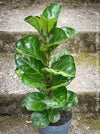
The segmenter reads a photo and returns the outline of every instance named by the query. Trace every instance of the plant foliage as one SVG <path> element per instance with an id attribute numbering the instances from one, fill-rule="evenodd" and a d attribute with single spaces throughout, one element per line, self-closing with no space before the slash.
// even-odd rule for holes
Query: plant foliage
<path id="1" fill-rule="evenodd" d="M 37 88 L 39 92 L 33 92 L 28 95 L 24 100 L 23 104 L 27 109 L 28 110 L 33 111 L 31 118 L 34 125 L 35 125 L 40 128 L 48 126 L 50 122 L 54 123 L 58 121 L 60 119 L 60 115 L 59 110 L 65 110 L 73 108 L 78 103 L 78 99 L 76 94 L 73 92 L 66 89 L 66 87 L 75 77 L 76 68 L 75 65 L 73 56 L 70 55 L 70 52 L 65 49 L 60 52 L 54 56 L 52 60 L 51 61 L 51 57 L 55 49 L 62 43 L 66 41 L 78 33 L 73 28 L 67 27 L 62 27 L 58 28 L 57 26 L 57 22 L 59 15 L 60 14 L 62 5 L 59 3 L 52 3 L 50 6 L 46 7 L 41 15 L 33 17 L 34 16 L 29 16 L 25 18 L 25 21 L 34 27 L 39 33 L 42 39 L 42 43 L 37 36 L 33 35 L 29 35 L 25 37 L 18 40 L 15 44 L 17 52 L 15 55 L 15 62 L 17 67 L 15 71 L 21 78 L 23 83 L 28 86 L 33 88 L 33 86 Z"/>

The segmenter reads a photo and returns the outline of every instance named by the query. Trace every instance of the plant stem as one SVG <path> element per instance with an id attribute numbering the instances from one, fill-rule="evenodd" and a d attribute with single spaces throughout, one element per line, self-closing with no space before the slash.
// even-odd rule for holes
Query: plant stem
<path id="1" fill-rule="evenodd" d="M 47 71 L 46 75 L 47 77 L 46 81 L 47 85 L 47 89 L 50 88 L 50 75 Z M 46 67 L 49 68 L 49 47 L 46 53 L 46 58 L 47 62 Z M 48 43 L 49 33 L 47 31 L 47 45 Z M 50 90 L 47 94 L 50 98 L 51 92 L 51 91 Z"/>

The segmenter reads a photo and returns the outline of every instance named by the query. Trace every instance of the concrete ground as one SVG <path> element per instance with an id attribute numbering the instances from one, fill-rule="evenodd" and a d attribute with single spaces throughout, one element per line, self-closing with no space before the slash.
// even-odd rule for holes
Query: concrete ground
<path id="1" fill-rule="evenodd" d="M 39 134 L 39 129 L 31 123 L 26 123 L 31 120 L 29 115 L 16 115 L 10 116 L 6 115 L 8 116 L 0 116 L 0 134 Z M 100 126 L 99 128 L 100 121 L 100 117 L 99 113 L 98 115 L 91 113 L 90 113 L 81 114 L 81 115 L 78 113 L 76 114 L 74 114 L 72 122 L 70 127 L 69 132 L 68 134 L 99 134 L 100 132 Z M 95 122 L 95 118 L 97 119 Z"/>

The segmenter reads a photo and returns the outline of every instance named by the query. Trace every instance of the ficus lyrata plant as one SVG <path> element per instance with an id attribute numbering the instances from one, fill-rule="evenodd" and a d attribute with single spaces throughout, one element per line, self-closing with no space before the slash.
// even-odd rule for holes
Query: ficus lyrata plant
<path id="1" fill-rule="evenodd" d="M 23 102 L 23 104 L 27 109 L 28 110 L 33 111 L 31 118 L 34 125 L 35 125 L 40 128 L 48 126 L 51 123 L 49 122 L 53 123 L 57 122 L 60 118 L 60 115 L 59 110 L 65 110 L 70 109 L 75 106 L 78 102 L 78 100 L 77 96 L 74 92 L 67 90 L 66 86 L 75 78 L 75 75 L 76 69 L 73 56 L 70 55 L 70 52 L 65 49 L 56 54 L 51 61 L 51 58 L 55 49 L 62 43 L 66 41 L 75 35 L 76 35 L 77 32 L 72 28 L 64 26 L 65 27 L 57 27 L 57 22 L 59 15 L 60 14 L 62 5 L 59 3 L 53 3 L 49 5 L 51 6 L 46 7 L 40 17 L 38 16 L 32 17 L 34 16 L 29 16 L 25 18 L 25 22 L 29 23 L 31 25 L 39 32 L 40 36 L 40 38 L 32 34 L 18 40 L 15 44 L 15 45 L 17 52 L 15 55 L 15 62 L 17 67 L 15 71 L 17 75 L 21 77 L 23 83 L 28 86 L 32 88 L 37 88 L 38 92 L 33 92 L 26 96 Z"/>

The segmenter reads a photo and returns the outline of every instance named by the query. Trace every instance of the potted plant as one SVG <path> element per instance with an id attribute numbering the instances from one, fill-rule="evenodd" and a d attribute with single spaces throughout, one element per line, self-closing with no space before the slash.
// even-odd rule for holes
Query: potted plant
<path id="1" fill-rule="evenodd" d="M 28 86 L 32 88 L 36 87 L 38 91 L 30 93 L 29 95 L 25 97 L 23 104 L 27 109 L 28 110 L 33 111 L 31 118 L 33 124 L 40 128 L 40 133 L 43 134 L 67 134 L 68 132 L 68 128 L 71 122 L 71 118 L 67 123 L 62 124 L 59 126 L 55 126 L 55 123 L 62 119 L 60 119 L 61 113 L 63 114 L 63 111 L 73 108 L 78 102 L 78 100 L 77 96 L 74 92 L 67 90 L 66 86 L 75 78 L 75 75 L 76 69 L 73 56 L 70 55 L 70 52 L 65 49 L 60 52 L 54 56 L 52 60 L 51 59 L 53 53 L 56 48 L 62 43 L 66 41 L 77 33 L 73 28 L 67 27 L 62 27 L 58 28 L 57 26 L 57 22 L 59 15 L 60 14 L 62 5 L 59 3 L 53 3 L 49 5 L 51 6 L 46 7 L 40 17 L 36 16 L 35 17 L 31 16 L 25 17 L 25 21 L 33 26 L 40 34 L 40 38 L 34 35 L 29 35 L 25 37 L 18 40 L 15 44 L 17 52 L 15 55 L 15 62 L 17 67 L 15 71 L 17 75 L 21 77 L 23 83 Z M 53 125 L 54 122 L 54 127 Z"/>

